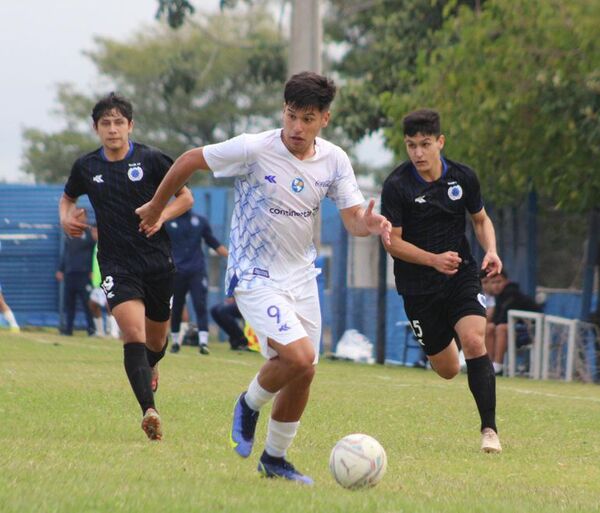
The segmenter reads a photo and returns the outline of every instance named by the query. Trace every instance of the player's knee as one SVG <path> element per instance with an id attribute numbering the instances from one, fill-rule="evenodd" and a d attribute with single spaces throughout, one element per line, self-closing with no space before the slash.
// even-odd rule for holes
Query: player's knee
<path id="1" fill-rule="evenodd" d="M 460 370 L 460 365 L 457 361 L 456 364 L 448 365 L 440 369 L 436 369 L 437 374 L 444 379 L 448 380 L 452 379 L 459 374 Z"/>
<path id="2" fill-rule="evenodd" d="M 313 363 L 314 355 L 307 353 L 302 353 L 295 356 L 287 362 L 291 373 L 299 378 L 301 377 L 304 379 L 311 381 L 315 373 L 315 369 Z"/>

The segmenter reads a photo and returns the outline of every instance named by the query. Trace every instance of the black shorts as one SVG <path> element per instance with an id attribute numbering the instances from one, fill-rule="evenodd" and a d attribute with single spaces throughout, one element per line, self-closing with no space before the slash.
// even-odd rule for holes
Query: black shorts
<path id="1" fill-rule="evenodd" d="M 142 299 L 145 306 L 145 316 L 149 319 L 156 322 L 163 322 L 169 320 L 171 309 L 171 299 L 173 295 L 173 285 L 174 269 L 159 273 L 133 273 L 120 268 L 118 272 L 103 274 L 103 280 L 101 285 L 106 295 L 108 303 L 111 309 L 123 302 L 135 299 Z"/>
<path id="2" fill-rule="evenodd" d="M 476 270 L 468 268 L 460 271 L 447 282 L 442 290 L 434 294 L 418 295 L 403 295 L 405 310 L 416 338 L 423 347 L 424 352 L 428 355 L 434 355 L 445 349 L 455 337 L 459 340 L 453 328 L 461 318 L 470 315 L 486 316 L 485 298 L 482 292 L 481 283 Z"/>

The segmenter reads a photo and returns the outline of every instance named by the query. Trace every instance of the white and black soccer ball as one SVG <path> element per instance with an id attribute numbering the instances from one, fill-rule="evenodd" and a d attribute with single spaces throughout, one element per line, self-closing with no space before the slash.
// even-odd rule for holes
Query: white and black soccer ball
<path id="1" fill-rule="evenodd" d="M 337 442 L 332 450 L 329 461 L 330 470 L 336 481 L 343 487 L 349 489 L 355 489 L 375 486 L 383 477 L 387 468 L 387 458 L 385 450 L 378 441 L 369 435 L 357 433 L 346 436 Z"/>

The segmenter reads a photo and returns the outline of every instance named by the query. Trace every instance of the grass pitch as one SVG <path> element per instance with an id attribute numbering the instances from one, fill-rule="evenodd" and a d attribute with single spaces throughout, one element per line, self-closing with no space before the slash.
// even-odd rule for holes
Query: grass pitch
<path id="1" fill-rule="evenodd" d="M 600 512 L 600 390 L 597 386 L 500 378 L 498 382 L 498 421 L 504 452 L 500 456 L 479 453 L 478 415 L 464 375 L 447 382 L 428 371 L 324 361 L 319 364 L 309 404 L 289 457 L 299 469 L 316 479 L 312 489 L 291 483 L 261 479 L 256 472 L 257 459 L 263 448 L 268 408 L 260 414 L 255 453 L 247 460 L 240 459 L 229 447 L 228 438 L 233 403 L 263 362 L 261 355 L 229 351 L 227 344 L 211 343 L 212 355 L 203 357 L 187 346 L 177 355 L 168 354 L 160 365 L 161 377 L 157 400 L 165 431 L 163 442 L 149 442 L 140 428 L 141 415 L 124 373 L 120 342 L 28 331 L 14 336 L 0 330 L 0 509 L 1 513 L 49 512 L 180 512 L 317 513 L 483 512 Z M 338 486 L 328 472 L 328 456 L 336 440 L 352 432 L 364 432 L 380 440 L 388 455 L 388 472 L 376 488 L 349 492 Z"/>

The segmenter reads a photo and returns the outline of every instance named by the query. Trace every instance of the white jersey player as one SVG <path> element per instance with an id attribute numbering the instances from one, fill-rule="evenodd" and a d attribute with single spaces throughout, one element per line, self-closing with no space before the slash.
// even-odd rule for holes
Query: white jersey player
<path id="1" fill-rule="evenodd" d="M 380 235 L 388 242 L 392 226 L 384 217 L 373 212 L 373 199 L 367 209 L 362 208 L 363 197 L 359 189 L 348 157 L 342 149 L 318 137 L 318 132 L 328 124 L 330 117 L 329 107 L 335 95 L 335 86 L 331 80 L 310 71 L 291 76 L 284 87 L 283 128 L 253 135 L 245 134 L 221 143 L 190 150 L 178 158 L 164 179 L 152 200 L 137 210 L 141 219 L 140 228 L 146 232 L 156 223 L 172 192 L 179 189 L 197 169 L 212 170 L 216 177 L 235 176 L 235 205 L 232 219 L 226 288 L 235 298 L 241 313 L 257 333 L 263 353 L 268 359 L 235 404 L 230 444 L 241 457 L 249 457 L 253 446 L 256 424 L 260 408 L 275 398 L 267 433 L 266 447 L 260 458 L 258 469 L 265 477 L 280 477 L 312 485 L 312 479 L 297 471 L 284 457 L 296 434 L 307 400 L 319 352 L 321 321 L 314 263 L 316 254 L 313 242 L 315 218 L 323 198 L 328 196 L 336 203 L 346 229 L 354 236 Z"/>

